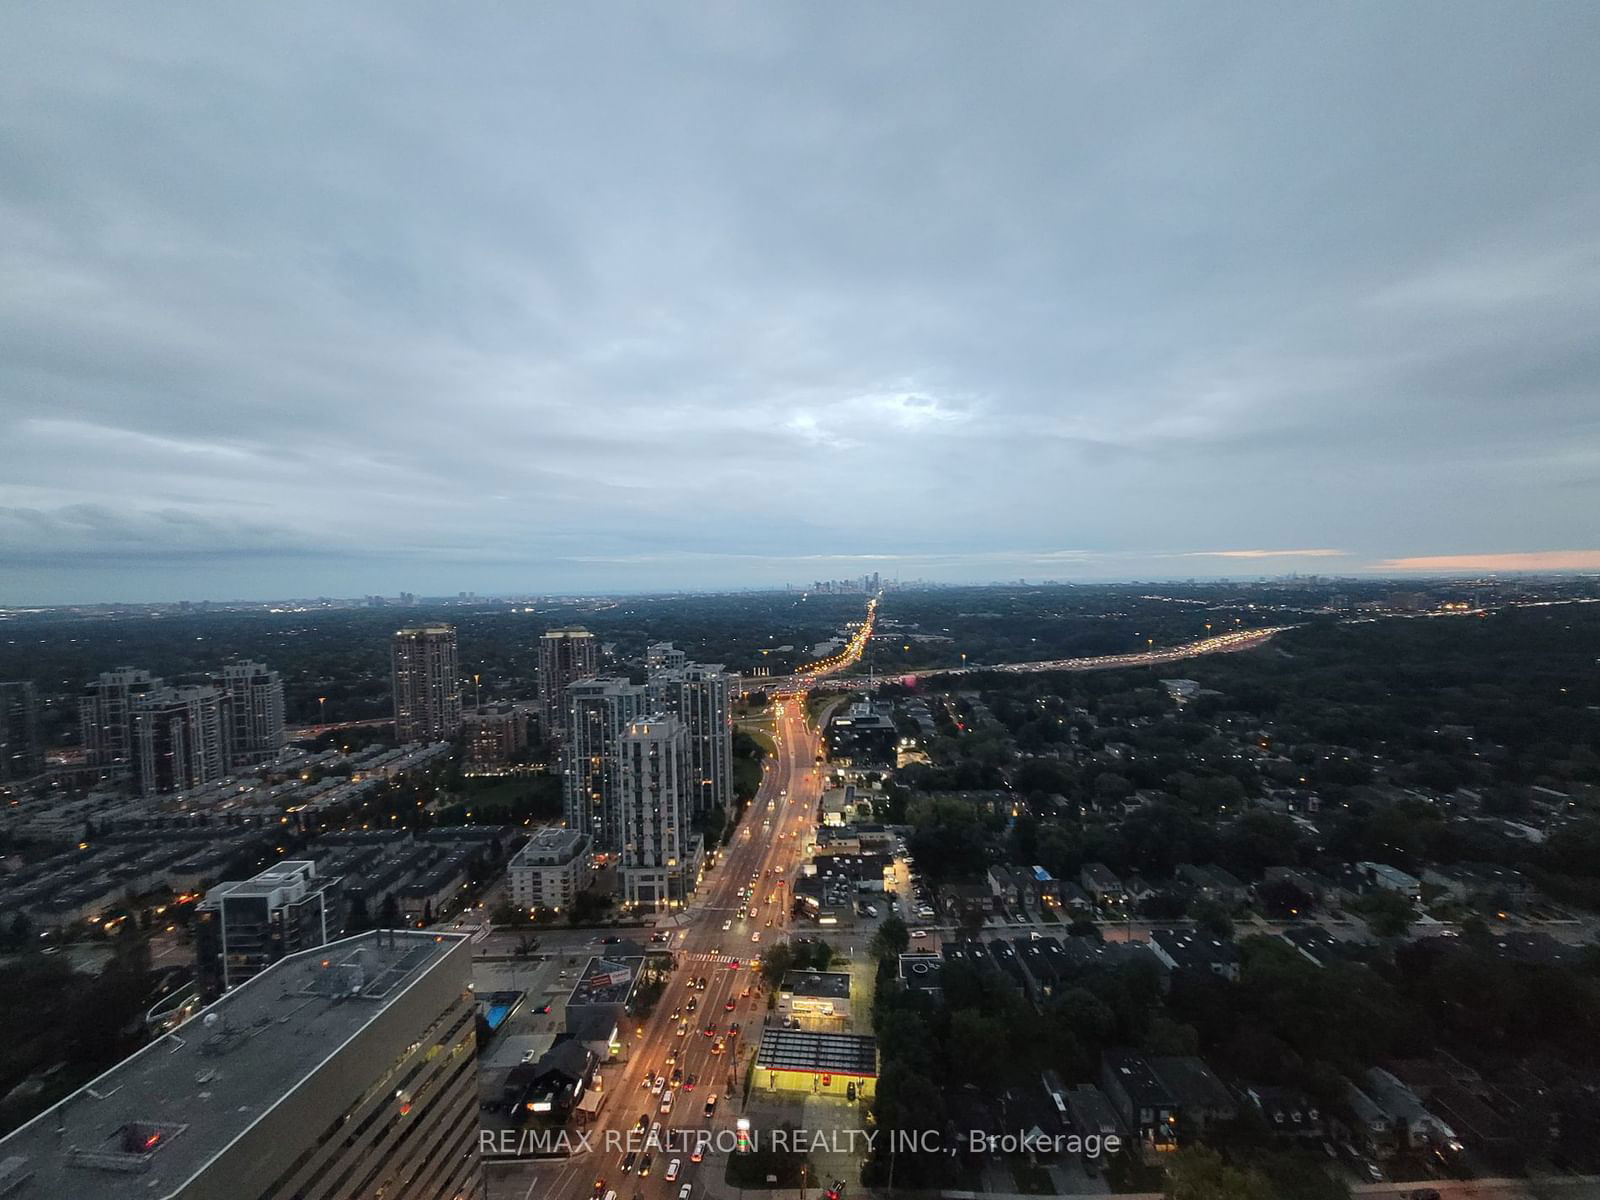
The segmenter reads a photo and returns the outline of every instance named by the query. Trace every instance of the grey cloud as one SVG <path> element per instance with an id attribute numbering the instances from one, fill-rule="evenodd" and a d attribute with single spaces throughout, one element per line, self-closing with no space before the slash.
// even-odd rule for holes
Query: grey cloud
<path id="1" fill-rule="evenodd" d="M 0 522 L 0 602 L 236 588 L 276 595 L 301 571 L 323 591 L 669 586 L 776 581 L 870 558 L 947 576 L 1188 571 L 1216 548 L 1339 547 L 1341 559 L 1214 559 L 1220 569 L 1355 569 L 1409 557 L 1590 547 L 1600 494 L 1593 311 L 1600 292 L 1600 107 L 1588 59 L 1600 13 L 1576 6 L 1184 10 L 883 4 L 869 8 L 560 5 L 455 13 L 423 6 L 38 8 L 11 17 L 0 57 L 0 507 L 36 515 Z M 226 549 L 235 564 L 223 580 L 191 566 L 196 545 Z M 97 570 L 97 537 L 122 549 Z"/>

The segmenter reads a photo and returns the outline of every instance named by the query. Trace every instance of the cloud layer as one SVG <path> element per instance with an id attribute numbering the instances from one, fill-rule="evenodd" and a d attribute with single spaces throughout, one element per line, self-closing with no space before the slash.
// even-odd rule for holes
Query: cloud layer
<path id="1" fill-rule="evenodd" d="M 414 5 L 33 8 L 13 14 L 0 45 L 0 554 L 0 602 L 368 592 L 726 586 L 872 569 L 946 578 L 1093 577 L 1391 569 L 1504 555 L 1593 554 L 1600 501 L 1600 101 L 1590 61 L 1600 10 L 1579 5 L 1115 10 L 1026 3 L 1007 10 L 891 3 L 847 10 L 801 5 L 553 5 L 460 11 Z"/>

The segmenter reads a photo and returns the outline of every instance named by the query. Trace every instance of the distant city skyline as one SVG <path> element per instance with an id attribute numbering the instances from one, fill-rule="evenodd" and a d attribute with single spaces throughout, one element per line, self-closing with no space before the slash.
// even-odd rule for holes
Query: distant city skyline
<path id="1" fill-rule="evenodd" d="M 1593 314 L 1600 303 L 1600 91 L 1592 83 L 1600 7 L 1449 5 L 1207 10 L 1024 5 L 1001 20 L 977 6 L 511 8 L 475 13 L 354 3 L 289 21 L 280 10 L 227 5 L 198 12 L 40 5 L 12 15 L 0 50 L 0 605 L 430 593 L 611 593 L 772 586 L 872 571 L 948 581 L 1600 570 L 1600 430 Z"/>
<path id="2" fill-rule="evenodd" d="M 1600 572 L 1600 551 L 1554 552 L 1488 555 L 1419 556 L 1363 564 L 1350 555 L 1325 555 L 1287 564 L 1292 556 L 1254 552 L 1225 552 L 1138 557 L 1149 569 L 1112 573 L 1105 568 L 1119 560 L 1132 563 L 1136 556 L 1021 556 L 1003 561 L 1020 569 L 1013 572 L 967 573 L 931 558 L 908 563 L 897 580 L 890 559 L 838 557 L 839 567 L 884 561 L 891 569 L 880 573 L 887 586 L 1004 586 L 1017 583 L 1098 586 L 1288 580 L 1293 577 L 1397 582 L 1488 577 L 1585 575 Z M 586 597 L 809 590 L 816 581 L 859 579 L 859 575 L 816 575 L 742 579 L 708 571 L 674 584 L 650 581 L 598 583 L 592 586 L 542 586 L 535 576 L 503 586 L 462 588 L 449 577 L 430 588 L 409 577 L 388 587 L 317 588 L 315 571 L 296 579 L 279 575 L 274 591 L 184 591 L 189 582 L 205 588 L 207 579 L 227 576 L 226 572 L 169 579 L 156 577 L 145 591 L 124 589 L 113 595 L 72 591 L 52 599 L 9 594 L 0 584 L 0 607 L 39 608 L 127 604 L 232 603 L 255 604 L 323 599 L 344 602 L 385 600 L 403 611 L 406 604 L 454 600 L 494 602 L 520 598 L 575 599 Z M 1233 569 L 1203 569 L 1200 559 L 1251 564 Z M 983 560 L 994 564 L 998 556 L 984 555 Z"/>

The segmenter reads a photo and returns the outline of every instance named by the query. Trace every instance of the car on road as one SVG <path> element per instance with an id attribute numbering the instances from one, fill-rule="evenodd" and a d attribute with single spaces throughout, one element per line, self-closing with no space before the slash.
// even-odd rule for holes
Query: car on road
<path id="1" fill-rule="evenodd" d="M 755 943 L 759 943 L 761 939 L 761 931 L 757 930 L 752 933 L 751 937 L 751 941 Z M 769 921 L 766 923 L 770 926 L 771 922 Z"/>
<path id="2" fill-rule="evenodd" d="M 663 1093 L 659 1111 L 664 1114 L 671 1113 L 674 1098 L 674 1094 L 670 1089 Z"/>
<path id="3" fill-rule="evenodd" d="M 914 939 L 921 939 L 927 937 L 927 931 L 919 929 L 911 932 L 910 937 Z"/>
<path id="4" fill-rule="evenodd" d="M 595 1200 L 597 1200 L 605 1194 L 605 1179 L 603 1178 L 597 1178 L 594 1184 L 592 1195 Z"/>
<path id="5" fill-rule="evenodd" d="M 652 1157 L 649 1153 L 645 1153 L 641 1159 L 639 1164 L 638 1173 L 641 1178 L 649 1175 L 652 1167 Z"/>
<path id="6" fill-rule="evenodd" d="M 636 1130 L 641 1133 L 648 1131 L 650 1124 L 650 1118 L 648 1112 L 640 1117 L 636 1125 Z"/>
<path id="7" fill-rule="evenodd" d="M 655 1073 L 647 1071 L 641 1083 L 642 1088 L 649 1090 L 655 1079 Z"/>
<path id="8" fill-rule="evenodd" d="M 722 931 L 728 931 L 731 929 L 732 919 L 727 919 L 722 924 Z"/>
<path id="9" fill-rule="evenodd" d="M 684 1082 L 683 1091 L 693 1091 L 697 1081 L 697 1076 L 694 1074 L 689 1074 Z"/>
<path id="10" fill-rule="evenodd" d="M 688 1030 L 688 1022 L 685 1020 L 680 1022 L 677 1031 L 677 1036 L 681 1037 L 685 1036 Z"/>
<path id="11" fill-rule="evenodd" d="M 665 1077 L 658 1074 L 655 1078 L 651 1086 L 651 1091 L 652 1095 L 660 1096 L 664 1090 L 665 1084 Z"/>
<path id="12" fill-rule="evenodd" d="M 665 1065 L 670 1067 L 676 1064 L 678 1055 L 677 1048 L 669 1049 L 665 1059 Z"/>
<path id="13" fill-rule="evenodd" d="M 724 1003 L 724 1010 L 728 1012 L 735 1011 L 736 1005 L 736 1001 L 731 998 Z"/>
<path id="14" fill-rule="evenodd" d="M 668 1182 L 675 1181 L 680 1173 L 681 1163 L 680 1159 L 675 1158 L 670 1161 L 665 1173 L 665 1178 Z"/>
<path id="15" fill-rule="evenodd" d="M 612 935 L 602 939 L 603 944 L 609 945 L 620 944 L 621 940 L 622 940 L 620 936 Z"/>
<path id="16" fill-rule="evenodd" d="M 711 1094 L 707 1099 L 704 1106 L 704 1116 L 708 1118 L 714 1116 L 717 1106 L 719 1098 L 717 1094 Z"/>
<path id="17" fill-rule="evenodd" d="M 621 1162 L 620 1169 L 623 1174 L 628 1174 L 633 1171 L 637 1157 L 637 1153 L 630 1151 L 624 1157 Z"/>
<path id="18" fill-rule="evenodd" d="M 702 1035 L 709 1038 L 715 1036 L 717 1028 L 715 1022 L 708 1022 L 702 1031 Z"/>
<path id="19" fill-rule="evenodd" d="M 705 1141 L 697 1139 L 691 1152 L 690 1161 L 693 1163 L 700 1163 L 703 1159 Z"/>
<path id="20" fill-rule="evenodd" d="M 691 996 L 688 1001 L 685 1009 L 686 1013 L 691 1014 L 695 1012 L 698 1006 L 698 1002 L 697 997 Z"/>
<path id="21" fill-rule="evenodd" d="M 675 1068 L 671 1076 L 669 1086 L 675 1088 L 679 1086 L 682 1082 L 684 1075 L 682 1068 Z"/>
<path id="22" fill-rule="evenodd" d="M 681 1188 L 678 1195 L 678 1200 L 690 1200 L 692 1192 L 692 1185 L 686 1183 Z"/>
<path id="23" fill-rule="evenodd" d="M 707 978 L 702 976 L 696 982 L 696 987 L 698 991 L 705 991 L 707 987 Z"/>
<path id="24" fill-rule="evenodd" d="M 771 928 L 773 924 L 773 920 L 769 918 L 765 923 L 765 928 Z"/>
<path id="25" fill-rule="evenodd" d="M 713 1042 L 711 1052 L 715 1055 L 719 1055 L 723 1053 L 725 1048 L 724 1038 L 718 1037 Z"/>

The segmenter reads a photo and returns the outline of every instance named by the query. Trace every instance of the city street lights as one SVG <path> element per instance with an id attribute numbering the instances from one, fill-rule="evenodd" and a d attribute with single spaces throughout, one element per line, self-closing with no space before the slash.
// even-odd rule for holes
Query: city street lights
<path id="1" fill-rule="evenodd" d="M 325 709 L 327 696 L 319 696 L 318 700 L 319 706 L 319 724 L 326 724 Z"/>

